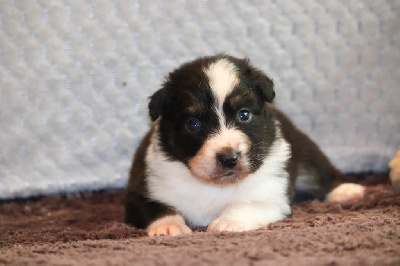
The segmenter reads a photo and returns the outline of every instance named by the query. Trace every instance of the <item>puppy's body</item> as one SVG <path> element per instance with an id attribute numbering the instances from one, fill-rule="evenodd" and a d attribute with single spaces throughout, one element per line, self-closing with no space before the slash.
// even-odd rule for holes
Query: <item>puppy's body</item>
<path id="1" fill-rule="evenodd" d="M 142 142 L 135 155 L 127 190 L 126 213 L 126 222 L 149 231 L 149 235 L 177 235 L 191 232 L 190 227 L 208 226 L 208 230 L 216 230 L 243 231 L 256 229 L 291 215 L 291 203 L 294 197 L 301 200 L 315 198 L 323 200 L 333 188 L 333 200 L 345 200 L 362 196 L 363 187 L 352 184 L 342 184 L 341 175 L 312 141 L 295 127 L 288 119 L 271 104 L 275 94 L 272 81 L 261 72 L 249 65 L 247 61 L 224 55 L 201 58 L 183 65 L 171 73 L 161 89 L 152 96 L 149 105 L 150 115 L 153 121 L 151 129 Z"/>

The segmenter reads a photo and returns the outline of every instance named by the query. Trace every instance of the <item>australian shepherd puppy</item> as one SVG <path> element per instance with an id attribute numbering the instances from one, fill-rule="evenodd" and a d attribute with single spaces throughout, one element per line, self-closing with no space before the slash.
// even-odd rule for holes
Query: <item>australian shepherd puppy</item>
<path id="1" fill-rule="evenodd" d="M 273 81 L 259 70 L 250 65 L 248 60 L 225 55 L 207 56 L 184 64 L 169 74 L 162 87 L 151 96 L 149 103 L 149 112 L 152 122 L 151 128 L 141 143 L 134 157 L 126 197 L 126 222 L 138 228 L 147 229 L 149 236 L 189 234 L 195 227 L 207 227 L 207 231 L 244 231 L 257 229 L 291 216 L 291 201 L 313 199 L 335 201 L 342 201 L 363 197 L 364 187 L 355 184 L 343 183 L 342 176 L 313 141 L 293 125 L 288 118 L 272 105 L 275 94 Z"/>

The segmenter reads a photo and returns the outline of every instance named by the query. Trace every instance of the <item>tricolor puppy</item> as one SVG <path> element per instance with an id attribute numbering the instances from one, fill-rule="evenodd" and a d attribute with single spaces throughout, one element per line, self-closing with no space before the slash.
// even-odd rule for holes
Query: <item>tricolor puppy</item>
<path id="1" fill-rule="evenodd" d="M 271 104 L 275 96 L 272 80 L 249 64 L 248 60 L 239 59 L 226 55 L 204 57 L 187 63 L 170 73 L 162 87 L 150 97 L 149 110 L 153 124 L 135 154 L 126 195 L 126 222 L 138 228 L 147 229 L 149 236 L 190 234 L 191 228 L 207 226 L 207 231 L 239 231 L 254 230 L 290 216 L 292 199 L 313 199 L 339 201 L 363 197 L 364 187 L 354 184 L 343 184 L 342 176 L 314 143 Z"/>

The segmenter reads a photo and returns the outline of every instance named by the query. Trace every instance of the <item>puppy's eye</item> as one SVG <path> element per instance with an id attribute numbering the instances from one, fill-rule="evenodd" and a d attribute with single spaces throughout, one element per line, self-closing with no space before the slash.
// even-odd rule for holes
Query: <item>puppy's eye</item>
<path id="1" fill-rule="evenodd" d="M 238 111 L 237 118 L 239 122 L 249 122 L 251 119 L 252 115 L 250 111 L 246 109 L 242 109 Z"/>
<path id="2" fill-rule="evenodd" d="M 187 120 L 186 125 L 186 129 L 190 132 L 197 132 L 201 130 L 201 124 L 199 120 L 195 118 L 189 118 L 191 119 Z"/>

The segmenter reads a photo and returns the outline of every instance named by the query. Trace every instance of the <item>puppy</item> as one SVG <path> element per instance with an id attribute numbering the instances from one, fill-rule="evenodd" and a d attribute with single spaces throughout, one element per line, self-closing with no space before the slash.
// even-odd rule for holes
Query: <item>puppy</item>
<path id="1" fill-rule="evenodd" d="M 364 186 L 343 183 L 342 176 L 312 140 L 295 127 L 284 114 L 271 105 L 275 95 L 273 81 L 257 69 L 251 66 L 247 59 L 240 59 L 226 55 L 208 56 L 184 64 L 170 73 L 162 87 L 150 97 L 149 111 L 152 122 L 151 128 L 141 143 L 134 157 L 126 197 L 126 222 L 138 228 L 146 229 L 149 236 L 164 235 L 178 235 L 191 233 L 191 228 L 207 226 L 207 231 L 244 231 L 257 229 L 290 216 L 292 201 L 314 199 L 334 201 L 342 201 L 363 197 Z"/>

